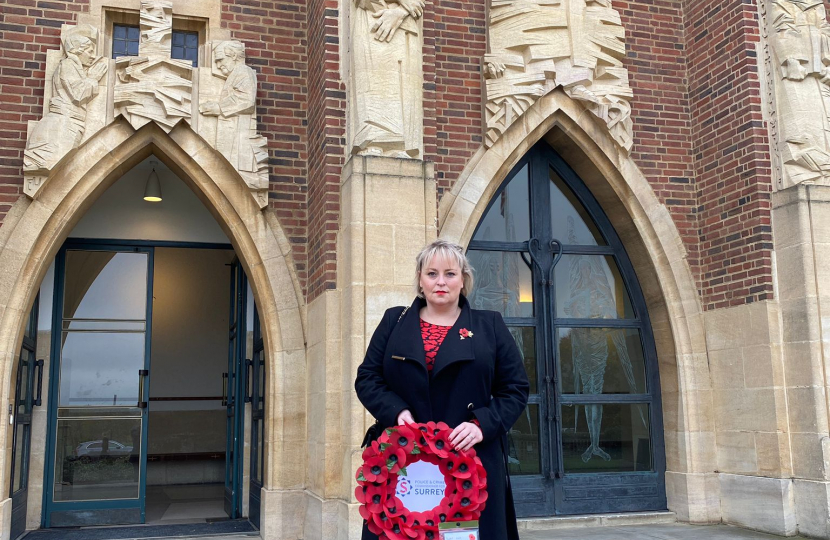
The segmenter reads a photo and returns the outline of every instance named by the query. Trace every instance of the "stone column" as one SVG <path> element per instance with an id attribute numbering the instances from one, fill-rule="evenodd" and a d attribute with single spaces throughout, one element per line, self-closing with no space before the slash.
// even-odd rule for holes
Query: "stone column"
<path id="1" fill-rule="evenodd" d="M 340 313 L 330 313 L 341 320 L 342 398 L 340 414 L 342 450 L 341 483 L 337 510 L 338 540 L 359 538 L 362 519 L 358 513 L 354 497 L 355 475 L 361 457 L 360 444 L 366 430 L 374 421 L 359 402 L 353 388 L 357 368 L 362 361 L 370 338 L 386 309 L 397 305 L 409 305 L 414 297 L 415 257 L 422 247 L 436 237 L 437 206 L 433 164 L 417 160 L 370 156 L 353 156 L 342 169 L 341 198 L 341 224 L 338 242 L 338 289 L 340 293 Z"/>
<path id="2" fill-rule="evenodd" d="M 820 538 L 830 538 L 830 447 L 827 390 L 828 354 L 830 350 L 830 224 L 830 186 L 800 184 L 776 192 L 773 196 L 773 230 L 776 248 L 777 292 L 781 306 L 782 338 L 786 384 L 795 514 L 799 534 Z"/>

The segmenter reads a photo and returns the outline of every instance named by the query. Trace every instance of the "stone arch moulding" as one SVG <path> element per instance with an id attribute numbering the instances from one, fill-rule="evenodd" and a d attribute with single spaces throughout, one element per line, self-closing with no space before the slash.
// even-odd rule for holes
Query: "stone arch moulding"
<path id="1" fill-rule="evenodd" d="M 508 174 L 527 151 L 543 137 L 558 150 L 581 176 L 604 208 L 620 236 L 633 263 L 647 301 L 657 344 L 663 405 L 667 465 L 666 480 L 668 506 L 681 520 L 699 523 L 720 522 L 720 503 L 714 459 L 715 449 L 711 391 L 703 321 L 703 310 L 681 238 L 667 209 L 657 198 L 648 182 L 635 163 L 594 116 L 559 88 L 538 99 L 490 148 L 482 147 L 472 158 L 450 192 L 444 195 L 439 206 L 439 237 L 467 245 L 492 198 Z"/>
<path id="2" fill-rule="evenodd" d="M 288 402 L 305 398 L 305 356 L 301 290 L 293 267 L 290 244 L 273 212 L 261 210 L 237 171 L 184 122 L 167 133 L 152 122 L 137 130 L 120 117 L 69 154 L 51 173 L 33 200 L 23 196 L 13 205 L 0 231 L 0 355 L 2 365 L 0 390 L 3 402 L 9 401 L 13 366 L 21 344 L 24 322 L 48 266 L 74 225 L 102 193 L 129 169 L 151 154 L 155 154 L 190 187 L 211 212 L 231 241 L 249 278 L 259 310 L 268 360 L 267 383 L 265 491 L 295 490 L 303 485 L 304 466 L 296 466 L 305 454 L 295 450 L 304 440 L 304 422 L 282 423 L 277 420 Z M 7 494 L 9 485 L 8 452 L 0 452 L 1 489 Z M 288 466 L 276 456 L 282 452 L 292 450 L 292 460 Z M 7 448 L 7 430 L 0 430 L 0 448 Z M 5 499 L 0 506 L 8 505 L 11 499 Z"/>

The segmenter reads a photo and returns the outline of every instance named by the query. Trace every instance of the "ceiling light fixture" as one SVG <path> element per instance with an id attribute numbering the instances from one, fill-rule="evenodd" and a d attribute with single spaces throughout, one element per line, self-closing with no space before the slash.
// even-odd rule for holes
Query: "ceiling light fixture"
<path id="1" fill-rule="evenodd" d="M 151 161 L 152 170 L 147 180 L 143 200 L 150 202 L 162 202 L 162 195 L 160 185 L 160 181 L 155 169 L 157 162 L 155 161 Z"/>

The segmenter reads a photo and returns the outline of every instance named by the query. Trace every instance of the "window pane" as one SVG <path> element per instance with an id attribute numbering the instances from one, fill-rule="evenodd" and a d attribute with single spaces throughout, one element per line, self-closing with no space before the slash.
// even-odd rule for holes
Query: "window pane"
<path id="1" fill-rule="evenodd" d="M 30 425 L 26 424 L 16 424 L 15 429 L 15 434 L 14 465 L 13 492 L 17 492 L 26 485 L 23 473 L 23 465 L 26 457 L 24 454 L 25 444 L 29 436 Z"/>
<path id="2" fill-rule="evenodd" d="M 194 49 L 198 47 L 198 34 L 194 33 L 186 33 L 185 36 L 186 40 L 185 42 L 186 46 L 190 49 Z"/>
<path id="3" fill-rule="evenodd" d="M 132 56 L 137 56 L 139 51 L 139 45 L 138 41 L 131 41 L 127 42 L 127 55 Z"/>
<path id="4" fill-rule="evenodd" d="M 63 317 L 68 318 L 103 319 L 146 319 L 147 276 L 147 253 L 122 253 L 99 251 L 71 251 L 66 252 L 66 268 Z"/>
<path id="5" fill-rule="evenodd" d="M 550 177 L 552 181 L 550 188 L 550 204 L 553 236 L 565 244 L 592 245 L 607 245 L 587 212 L 575 195 L 554 170 L 549 168 Z"/>
<path id="6" fill-rule="evenodd" d="M 652 463 L 648 404 L 590 404 L 586 405 L 562 405 L 562 443 L 564 468 L 566 473 L 590 473 L 647 471 L 652 470 Z"/>
<path id="7" fill-rule="evenodd" d="M 466 253 L 474 269 L 475 285 L 469 297 L 470 304 L 473 308 L 498 311 L 505 317 L 533 317 L 533 294 L 532 277 L 530 269 L 523 259 L 520 253 L 512 252 L 484 251 L 471 250 Z"/>
<path id="8" fill-rule="evenodd" d="M 184 45 L 184 35 L 182 32 L 174 31 L 172 33 L 172 45 L 174 46 L 178 46 L 180 47 Z"/>
<path id="9" fill-rule="evenodd" d="M 114 418 L 110 419 L 97 418 L 93 419 L 58 419 L 55 470 L 54 501 L 67 501 L 123 499 L 136 499 L 139 495 L 139 460 L 141 433 L 141 419 Z M 114 449 L 111 444 L 103 445 L 104 441 L 117 442 L 119 446 Z"/>
<path id="10" fill-rule="evenodd" d="M 508 459 L 510 474 L 517 475 L 539 475 L 541 470 L 539 428 L 539 405 L 530 404 L 508 433 Z"/>
<path id="11" fill-rule="evenodd" d="M 528 167 L 526 164 L 514 177 L 496 199 L 480 223 L 472 240 L 477 241 L 522 242 L 530 239 L 529 209 Z"/>
<path id="12" fill-rule="evenodd" d="M 555 313 L 557 318 L 604 319 L 633 318 L 634 314 L 629 297 L 613 256 L 593 255 L 563 255 L 555 269 L 555 290 L 556 308 Z"/>
<path id="13" fill-rule="evenodd" d="M 122 25 L 114 25 L 114 38 L 116 39 L 120 39 L 122 40 L 126 38 L 127 27 L 126 27 Z"/>
<path id="14" fill-rule="evenodd" d="M 145 333 L 63 333 L 63 342 L 60 369 L 60 407 L 99 406 L 136 406 L 138 401 L 139 379 L 139 370 L 143 369 L 145 361 L 144 355 Z"/>
<path id="15" fill-rule="evenodd" d="M 638 394 L 646 393 L 644 359 L 639 331 L 634 329 L 586 328 L 559 328 L 558 333 L 558 351 L 562 377 L 562 394 Z"/>
<path id="16" fill-rule="evenodd" d="M 535 340 L 535 328 L 531 327 L 509 327 L 509 330 L 516 342 L 523 359 L 524 365 L 530 384 L 530 393 L 533 394 L 537 393 L 537 366 Z"/>
<path id="17" fill-rule="evenodd" d="M 127 35 L 129 40 L 138 43 L 140 30 L 138 26 L 128 26 L 127 29 Z"/>

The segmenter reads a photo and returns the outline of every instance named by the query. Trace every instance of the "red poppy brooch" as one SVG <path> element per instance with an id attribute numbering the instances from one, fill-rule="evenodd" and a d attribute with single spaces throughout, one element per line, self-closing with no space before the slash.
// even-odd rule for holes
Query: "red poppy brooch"
<path id="1" fill-rule="evenodd" d="M 472 338 L 474 334 L 470 331 L 465 328 L 463 328 L 459 330 L 460 338 L 462 340 L 466 338 Z"/>
<path id="2" fill-rule="evenodd" d="M 487 501 L 486 472 L 474 449 L 459 451 L 451 448 L 449 437 L 452 431 L 444 422 L 422 424 L 411 424 L 389 428 L 363 452 L 363 463 L 356 473 L 357 485 L 355 496 L 360 505 L 359 513 L 367 523 L 368 529 L 382 540 L 439 540 L 438 524 L 447 521 L 477 521 Z M 406 475 L 406 466 L 422 460 L 439 467 L 445 482 L 444 494 L 439 505 L 430 510 L 419 512 L 410 511 L 396 495 L 399 474 Z"/>

